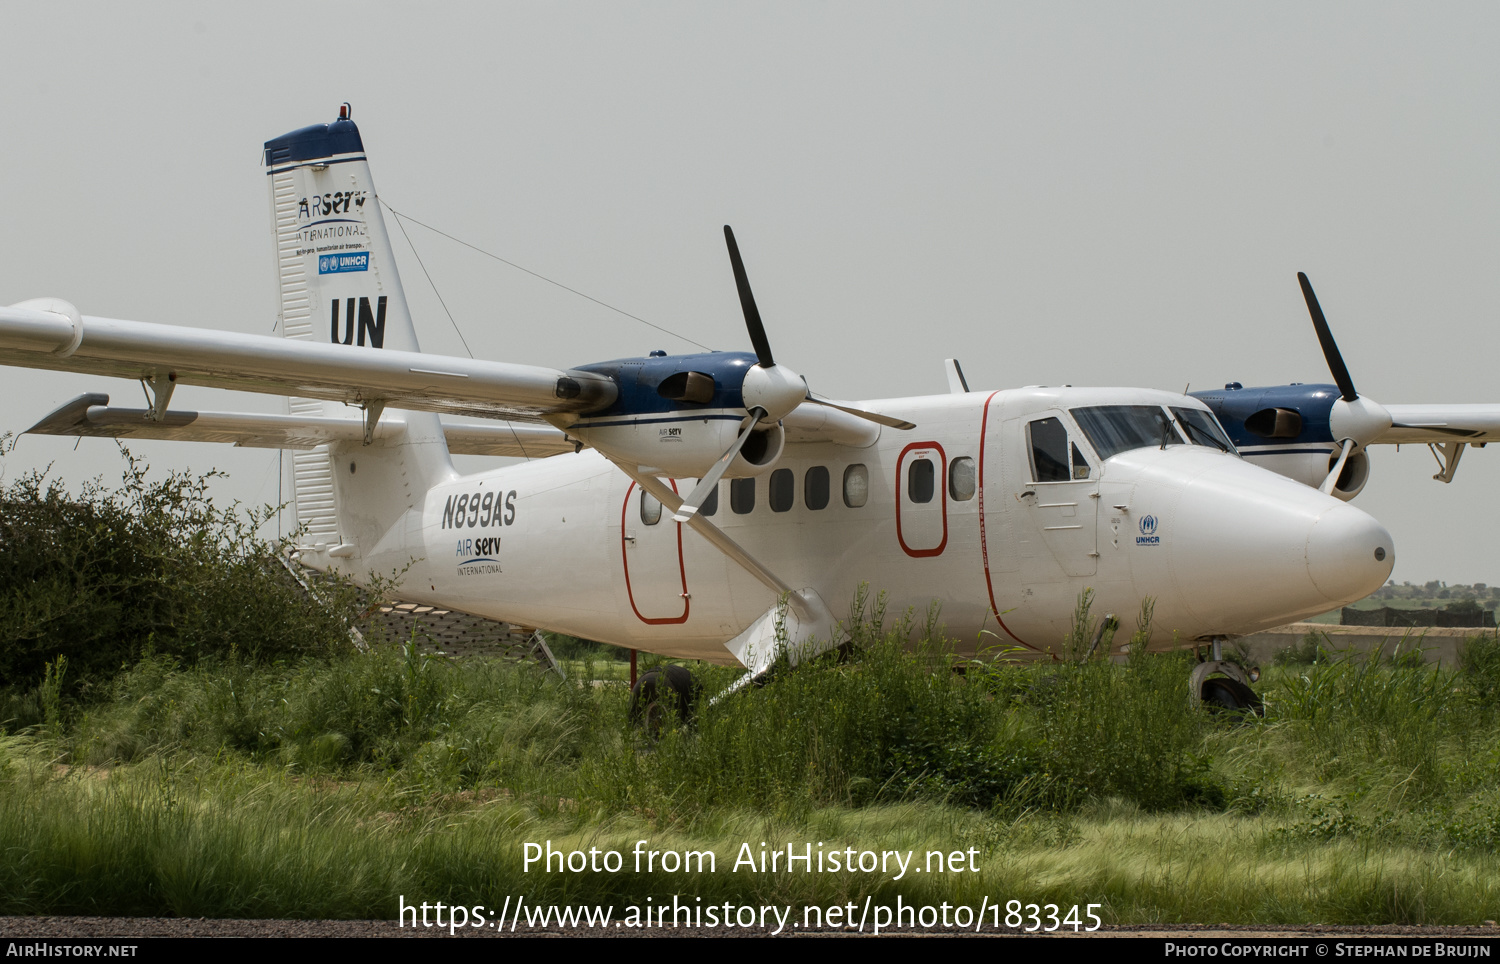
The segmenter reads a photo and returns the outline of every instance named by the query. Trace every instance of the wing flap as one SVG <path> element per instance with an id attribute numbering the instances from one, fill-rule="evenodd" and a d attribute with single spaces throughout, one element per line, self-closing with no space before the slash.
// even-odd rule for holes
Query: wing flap
<path id="1" fill-rule="evenodd" d="M 459 454 L 536 458 L 574 452 L 580 445 L 557 429 L 547 426 L 506 422 L 477 425 L 469 424 L 452 424 L 444 422 L 443 428 L 450 451 Z"/>

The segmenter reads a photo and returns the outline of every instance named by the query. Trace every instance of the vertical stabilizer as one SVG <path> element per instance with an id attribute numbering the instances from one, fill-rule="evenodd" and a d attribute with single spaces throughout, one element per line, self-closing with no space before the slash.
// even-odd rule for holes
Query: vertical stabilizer
<path id="1" fill-rule="evenodd" d="M 375 349 L 420 350 L 358 130 L 344 104 L 338 120 L 300 129 L 266 142 L 264 156 L 271 195 L 280 301 L 279 326 L 284 337 Z M 404 431 L 393 441 L 371 445 L 327 445 L 293 455 L 293 484 L 298 522 L 308 530 L 302 543 L 334 552 L 353 569 L 369 562 L 378 543 L 394 553 L 401 547 L 389 543 L 406 530 L 397 524 L 409 510 L 420 510 L 425 490 L 453 473 L 439 418 L 431 413 L 401 412 L 386 414 L 383 420 L 404 422 Z M 340 403 L 291 397 L 288 404 L 291 414 L 358 418 L 362 413 Z"/>

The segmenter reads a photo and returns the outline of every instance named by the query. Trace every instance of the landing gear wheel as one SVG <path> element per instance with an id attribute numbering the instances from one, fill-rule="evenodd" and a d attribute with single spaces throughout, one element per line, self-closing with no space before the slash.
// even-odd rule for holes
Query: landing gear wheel
<path id="1" fill-rule="evenodd" d="M 674 715 L 684 726 L 693 723 L 696 697 L 700 688 L 697 682 L 686 668 L 673 664 L 648 671 L 642 675 L 632 690 L 629 714 L 630 723 L 641 727 L 652 737 L 658 736 Z"/>
<path id="2" fill-rule="evenodd" d="M 1225 678 L 1215 678 L 1203 681 L 1201 699 L 1203 704 L 1210 712 L 1217 713 L 1227 712 L 1241 714 L 1264 715 L 1264 705 L 1258 696 L 1246 685 L 1236 680 Z"/>

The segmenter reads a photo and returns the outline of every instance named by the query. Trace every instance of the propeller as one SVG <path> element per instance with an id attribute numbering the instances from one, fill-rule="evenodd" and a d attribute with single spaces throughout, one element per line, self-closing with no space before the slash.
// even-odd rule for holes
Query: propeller
<path id="1" fill-rule="evenodd" d="M 1339 456 L 1324 481 L 1319 487 L 1319 491 L 1325 494 L 1332 494 L 1334 488 L 1355 445 L 1354 439 L 1345 438 L 1342 442 Z"/>
<path id="2" fill-rule="evenodd" d="M 902 430 L 910 430 L 915 428 L 916 424 L 905 420 L 844 405 L 813 397 L 810 392 L 802 400 L 815 405 L 832 408 L 884 426 Z"/>
<path id="3" fill-rule="evenodd" d="M 1326 493 L 1331 493 L 1350 456 L 1374 441 L 1392 426 L 1392 419 L 1388 411 L 1380 404 L 1358 394 L 1306 273 L 1298 272 L 1298 280 L 1328 366 L 1341 395 L 1331 406 L 1329 414 L 1330 428 L 1342 451 L 1319 489 Z"/>
<path id="4" fill-rule="evenodd" d="M 1297 277 L 1310 313 L 1315 330 L 1332 375 L 1344 401 L 1353 402 L 1359 398 L 1315 293 L 1306 274 L 1299 271 Z"/>
<path id="5" fill-rule="evenodd" d="M 776 371 L 778 386 L 789 385 L 795 380 L 802 384 L 796 403 L 806 402 L 832 408 L 889 427 L 905 430 L 916 428 L 914 424 L 904 420 L 832 402 L 814 398 L 807 387 L 805 379 L 801 379 L 788 369 L 775 363 L 761 317 L 752 292 L 740 252 L 731 227 L 725 224 L 724 230 L 727 247 L 748 331 L 758 359 L 758 368 L 768 372 Z M 754 375 L 753 371 L 746 377 L 746 388 L 750 387 Z M 796 407 L 795 403 L 784 412 L 774 416 L 779 419 Z M 747 397 L 747 408 L 754 403 Z"/>
<path id="6" fill-rule="evenodd" d="M 892 428 L 908 430 L 916 427 L 911 422 L 812 397 L 805 380 L 790 369 L 775 362 L 764 326 L 732 228 L 725 224 L 724 233 L 731 265 L 749 336 L 757 358 L 757 364 L 747 371 L 741 386 L 741 393 L 750 419 L 733 444 L 698 483 L 673 517 L 676 522 L 687 522 L 695 515 L 761 421 L 779 421 L 803 403 L 825 406 Z"/>
<path id="7" fill-rule="evenodd" d="M 751 341 L 761 368 L 771 368 L 775 365 L 763 324 L 731 226 L 725 225 L 724 232 L 733 273 Z"/>

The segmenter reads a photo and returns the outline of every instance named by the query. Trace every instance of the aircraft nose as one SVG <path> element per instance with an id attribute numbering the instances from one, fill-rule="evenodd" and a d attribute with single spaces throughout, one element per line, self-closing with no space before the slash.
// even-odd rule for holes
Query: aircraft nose
<path id="1" fill-rule="evenodd" d="M 1381 586 L 1389 576 L 1394 564 L 1393 540 L 1389 532 L 1367 513 L 1341 502 L 1317 520 L 1307 537 L 1305 556 L 1308 575 L 1315 586 L 1332 602 L 1362 598 Z"/>
<path id="2" fill-rule="evenodd" d="M 1175 590 L 1176 629 L 1195 628 L 1190 635 L 1252 632 L 1312 616 L 1363 598 L 1384 584 L 1394 564 L 1394 546 L 1389 532 L 1366 512 L 1305 486 L 1237 460 L 1223 459 L 1208 463 L 1200 457 L 1195 464 L 1204 470 L 1177 488 L 1175 499 L 1160 492 L 1160 555 L 1154 546 L 1140 546 L 1132 555 L 1137 589 L 1147 596 L 1151 587 L 1169 585 Z"/>

